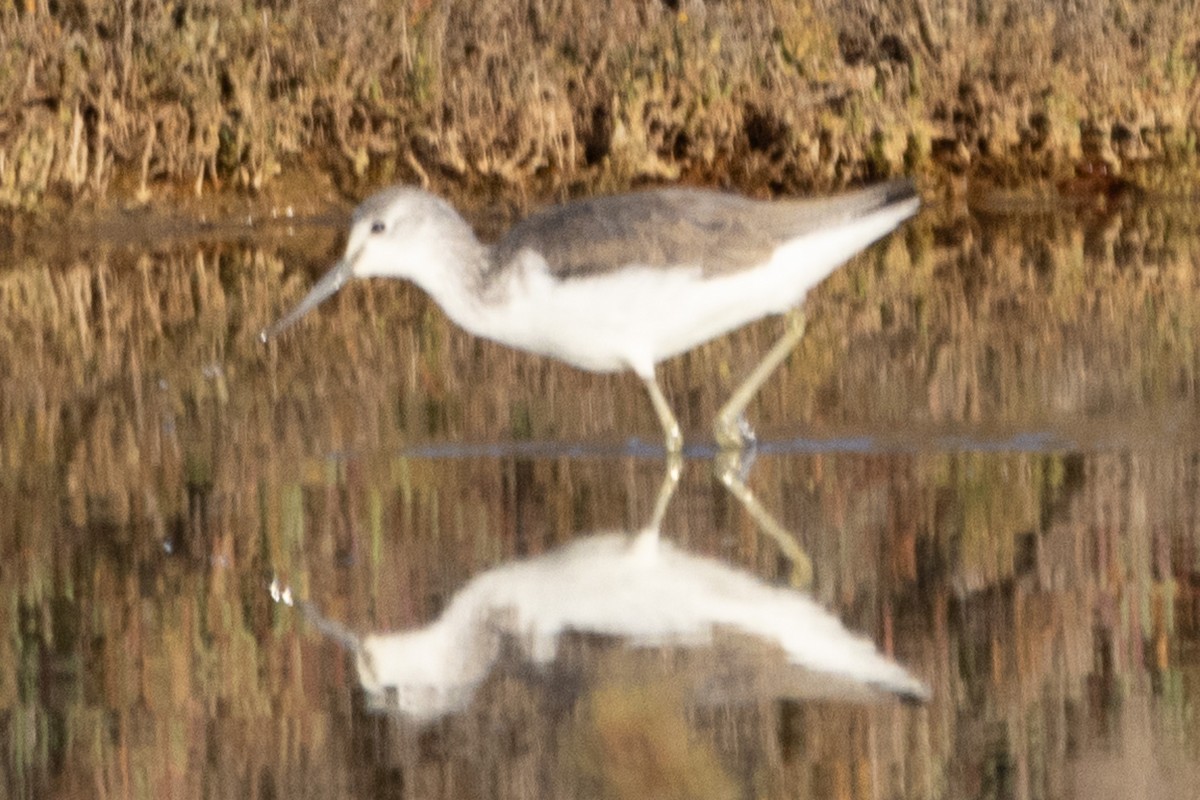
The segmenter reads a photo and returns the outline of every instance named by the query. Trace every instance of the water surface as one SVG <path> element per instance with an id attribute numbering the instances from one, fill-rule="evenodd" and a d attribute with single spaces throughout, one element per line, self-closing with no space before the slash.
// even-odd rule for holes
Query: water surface
<path id="1" fill-rule="evenodd" d="M 750 409 L 763 446 L 747 480 L 764 507 L 795 535 L 813 561 L 813 596 L 930 685 L 933 699 L 923 707 L 745 696 L 704 703 L 680 689 L 684 656 L 641 653 L 583 636 L 562 651 L 557 672 L 508 665 L 489 679 L 468 709 L 421 727 L 365 707 L 348 654 L 266 591 L 275 578 L 355 632 L 426 625 L 474 575 L 602 531 L 634 531 L 650 517 L 664 468 L 656 419 L 636 377 L 591 375 L 462 334 L 416 289 L 393 281 L 353 285 L 281 340 L 264 347 L 255 337 L 337 257 L 340 231 L 328 221 L 159 240 L 99 235 L 6 254 L 0 264 L 0 583 L 0 768 L 6 797 L 1071 797 L 1190 796 L 1200 775 L 1194 714 L 1200 650 L 1200 233 L 1195 208 L 1149 204 L 1106 213 L 1068 212 L 989 218 L 933 209 L 845 268 L 810 296 L 808 336 Z M 708 420 L 783 325 L 769 319 L 665 364 L 661 381 L 677 408 L 690 449 L 661 533 L 678 546 L 783 586 L 795 578 L 790 560 L 714 477 Z"/>

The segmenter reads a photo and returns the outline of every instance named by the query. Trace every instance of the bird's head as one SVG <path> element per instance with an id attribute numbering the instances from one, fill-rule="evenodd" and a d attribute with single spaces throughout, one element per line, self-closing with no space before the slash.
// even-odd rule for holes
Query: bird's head
<path id="1" fill-rule="evenodd" d="M 394 187 L 371 196 L 354 211 L 345 254 L 291 311 L 259 335 L 263 342 L 276 336 L 337 291 L 352 278 L 377 276 L 409 279 L 427 288 L 438 279 L 438 273 L 445 270 L 448 261 L 462 260 L 465 256 L 455 250 L 479 247 L 473 231 L 452 206 L 434 195 L 415 187 Z"/>

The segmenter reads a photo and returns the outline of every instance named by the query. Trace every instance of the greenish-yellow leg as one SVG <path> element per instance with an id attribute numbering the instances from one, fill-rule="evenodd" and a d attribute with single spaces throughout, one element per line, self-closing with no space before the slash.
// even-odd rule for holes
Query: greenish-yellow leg
<path id="1" fill-rule="evenodd" d="M 678 452 L 669 452 L 667 456 L 665 472 L 648 527 L 659 531 L 667 509 L 679 482 L 682 469 L 682 455 Z"/>
<path id="2" fill-rule="evenodd" d="M 742 417 L 747 406 L 764 383 L 792 351 L 804 335 L 806 323 L 804 312 L 798 309 L 788 314 L 788 329 L 766 354 L 718 412 L 714 425 L 714 432 L 717 443 L 723 450 L 742 449 L 746 444 L 741 424 Z"/>
<path id="3" fill-rule="evenodd" d="M 666 449 L 669 454 L 681 452 L 682 447 L 682 436 L 680 427 L 669 404 L 658 385 L 655 377 L 642 378 L 664 431 Z"/>
<path id="4" fill-rule="evenodd" d="M 743 506 L 761 530 L 775 541 L 784 555 L 792 564 L 791 584 L 797 588 L 807 589 L 811 586 L 813 577 L 813 566 L 810 558 L 792 532 L 788 531 L 772 514 L 765 509 L 741 477 L 741 455 L 736 451 L 729 450 L 719 455 L 714 463 L 714 470 L 717 477 Z"/>

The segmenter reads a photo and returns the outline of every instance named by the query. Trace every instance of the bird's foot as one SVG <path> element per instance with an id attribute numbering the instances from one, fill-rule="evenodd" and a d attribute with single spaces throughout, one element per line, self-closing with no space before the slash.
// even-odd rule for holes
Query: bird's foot
<path id="1" fill-rule="evenodd" d="M 719 448 L 723 451 L 744 451 L 756 449 L 757 439 L 754 431 L 742 413 L 735 416 L 718 415 L 714 427 L 714 434 Z"/>
<path id="2" fill-rule="evenodd" d="M 677 456 L 682 452 L 683 440 L 681 431 L 677 423 L 666 428 L 665 433 L 665 448 L 668 456 Z"/>

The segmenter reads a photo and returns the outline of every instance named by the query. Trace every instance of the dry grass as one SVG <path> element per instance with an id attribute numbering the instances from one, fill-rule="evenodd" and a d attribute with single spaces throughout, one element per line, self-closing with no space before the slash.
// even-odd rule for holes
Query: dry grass
<path id="1" fill-rule="evenodd" d="M 202 193 L 233 186 L 254 192 L 283 171 L 315 170 L 331 175 L 347 194 L 393 180 L 423 180 L 464 195 L 563 193 L 579 185 L 616 187 L 647 180 L 676 179 L 780 190 L 832 185 L 904 171 L 984 174 L 1004 181 L 1067 176 L 1081 162 L 1154 183 L 1154 176 L 1196 164 L 1200 51 L 1190 3 L 974 3 L 928 0 L 910 4 L 809 2 L 584 3 L 579 0 L 506 0 L 483 7 L 460 0 L 332 4 L 314 1 L 251 4 L 226 0 L 197 4 L 32 0 L 0 8 L 0 205 L 12 209 L 36 208 L 47 195 L 144 202 L 180 186 Z"/>

